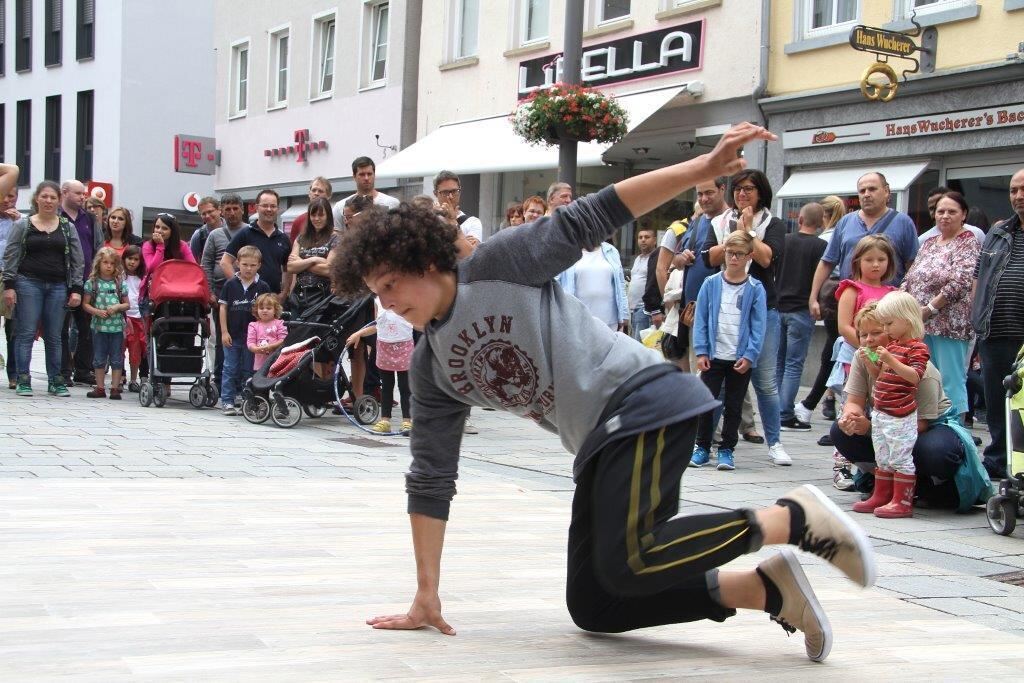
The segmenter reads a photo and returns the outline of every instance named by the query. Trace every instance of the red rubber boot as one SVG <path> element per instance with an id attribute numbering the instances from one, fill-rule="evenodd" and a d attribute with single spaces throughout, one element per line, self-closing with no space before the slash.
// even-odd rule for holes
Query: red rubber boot
<path id="1" fill-rule="evenodd" d="M 893 472 L 877 468 L 875 471 L 874 488 L 871 497 L 866 500 L 855 503 L 852 509 L 854 512 L 863 513 L 871 513 L 878 507 L 885 505 L 891 501 L 893 493 Z"/>
<path id="2" fill-rule="evenodd" d="M 913 517 L 913 499 L 916 482 L 916 476 L 912 474 L 895 473 L 893 481 L 893 493 L 892 500 L 887 504 L 874 510 L 875 516 L 888 519 Z"/>

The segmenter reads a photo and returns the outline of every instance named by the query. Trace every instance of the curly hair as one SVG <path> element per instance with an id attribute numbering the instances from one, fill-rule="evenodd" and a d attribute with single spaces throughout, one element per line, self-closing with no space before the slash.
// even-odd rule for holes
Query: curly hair
<path id="1" fill-rule="evenodd" d="M 454 271 L 457 259 L 455 242 L 458 228 L 444 220 L 433 211 L 404 202 L 390 211 L 377 205 L 362 212 L 359 221 L 344 233 L 334 251 L 336 255 L 331 275 L 336 289 L 341 295 L 357 295 L 366 291 L 365 277 L 382 267 L 390 271 L 419 275 L 424 273 L 432 266 L 443 272 Z"/>

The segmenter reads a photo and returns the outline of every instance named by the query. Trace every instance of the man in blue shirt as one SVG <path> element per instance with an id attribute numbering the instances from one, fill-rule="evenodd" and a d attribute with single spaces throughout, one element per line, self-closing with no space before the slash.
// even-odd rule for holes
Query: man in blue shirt
<path id="1" fill-rule="evenodd" d="M 837 225 L 831 240 L 816 270 L 809 299 L 810 310 L 814 319 L 820 319 L 820 308 L 817 300 L 820 289 L 836 265 L 840 266 L 839 279 L 851 278 L 853 253 L 857 243 L 866 235 L 883 234 L 893 245 L 896 256 L 896 276 L 888 283 L 898 286 L 917 255 L 919 246 L 916 227 L 909 216 L 888 208 L 890 189 L 884 175 L 878 172 L 869 172 L 857 180 L 857 190 L 861 207 L 859 211 L 845 215 Z"/>
<path id="2" fill-rule="evenodd" d="M 255 246 L 262 254 L 262 263 L 259 270 L 260 280 L 266 283 L 283 304 L 290 290 L 294 276 L 284 271 L 291 251 L 291 242 L 288 236 L 276 227 L 278 212 L 279 196 L 273 189 L 262 189 L 257 196 L 258 219 L 248 227 L 242 229 L 233 237 L 221 259 L 220 265 L 226 280 L 230 280 L 235 272 L 236 255 L 243 246 Z"/>

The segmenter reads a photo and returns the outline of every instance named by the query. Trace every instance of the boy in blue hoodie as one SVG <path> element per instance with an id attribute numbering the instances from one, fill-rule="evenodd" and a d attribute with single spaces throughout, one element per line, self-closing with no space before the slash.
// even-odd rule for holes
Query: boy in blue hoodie
<path id="1" fill-rule="evenodd" d="M 750 381 L 750 373 L 760 353 L 764 336 L 766 319 L 766 297 L 763 285 L 747 273 L 753 248 L 753 238 L 744 231 L 733 231 L 724 242 L 726 262 L 724 271 L 709 277 L 702 285 L 697 299 L 694 322 L 694 349 L 701 378 L 713 395 L 718 396 L 724 382 L 725 387 L 722 438 L 718 451 L 717 470 L 735 470 L 733 451 L 737 443 L 742 403 Z M 698 420 L 696 443 L 689 465 L 700 468 L 709 462 L 713 427 L 713 412 L 706 412 Z"/>

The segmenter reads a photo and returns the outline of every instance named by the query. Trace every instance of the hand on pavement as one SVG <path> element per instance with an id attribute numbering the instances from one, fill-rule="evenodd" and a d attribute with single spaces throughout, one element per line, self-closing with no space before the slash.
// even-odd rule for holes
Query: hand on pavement
<path id="1" fill-rule="evenodd" d="M 454 636 L 457 632 L 442 618 L 440 598 L 435 594 L 425 596 L 418 593 L 407 613 L 401 614 L 375 617 L 367 619 L 366 623 L 375 629 L 394 630 L 410 630 L 431 627 L 435 628 L 444 634 Z"/>

